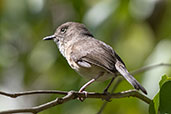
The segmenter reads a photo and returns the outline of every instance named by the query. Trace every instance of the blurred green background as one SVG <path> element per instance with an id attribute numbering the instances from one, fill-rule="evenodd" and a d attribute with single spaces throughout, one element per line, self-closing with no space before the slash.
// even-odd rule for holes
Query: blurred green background
<path id="1" fill-rule="evenodd" d="M 57 26 L 68 21 L 74 21 L 84 23 L 95 37 L 111 45 L 124 61 L 129 71 L 134 70 L 146 65 L 161 63 L 171 63 L 171 0 L 0 0 L 0 91 L 13 92 L 42 89 L 55 90 L 63 90 L 67 91 L 74 90 L 78 90 L 87 80 L 81 77 L 69 67 L 66 61 L 59 52 L 55 44 L 51 41 L 42 41 L 43 37 L 53 34 Z M 42 114 L 94 114 L 98 112 L 103 102 L 101 99 L 87 99 L 83 102 L 74 100 L 39 113 Z M 148 114 L 148 105 L 136 98 L 123 98 L 121 99 L 113 99 L 104 110 L 103 114 Z M 35 106 L 49 101 L 54 99 L 59 95 L 30 95 L 32 96 L 22 97 L 15 99 L 0 96 L 0 110 L 14 109 Z M 165 67 L 161 67 L 135 75 L 135 78 L 147 89 L 149 98 L 152 98 L 157 92 L 159 87 L 158 82 L 163 74 L 171 75 L 171 68 Z M 96 82 L 87 88 L 88 91 L 102 92 L 110 80 L 103 82 Z M 126 81 L 122 81 L 116 90 L 116 92 L 130 89 L 132 88 Z"/>

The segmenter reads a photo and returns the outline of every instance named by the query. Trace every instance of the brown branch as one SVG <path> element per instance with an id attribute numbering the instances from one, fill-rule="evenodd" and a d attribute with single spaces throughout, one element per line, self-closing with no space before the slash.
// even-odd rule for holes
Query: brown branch
<path id="1" fill-rule="evenodd" d="M 63 103 L 68 101 L 74 98 L 74 94 L 71 92 L 67 92 L 69 93 L 65 96 L 61 98 L 58 98 L 54 100 L 44 104 L 34 107 L 29 108 L 17 109 L 5 111 L 0 111 L 0 114 L 4 114 L 19 113 L 29 113 L 29 112 L 34 114 L 38 114 L 37 113 L 47 109 Z M 61 92 L 62 94 L 64 93 L 62 92 Z M 28 93 L 27 91 L 26 93 Z M 25 93 L 24 95 L 26 95 Z"/>
<path id="2" fill-rule="evenodd" d="M 110 94 L 100 93 L 88 92 L 86 96 L 84 93 L 80 93 L 72 91 L 68 92 L 67 95 L 61 98 L 58 98 L 54 100 L 49 102 L 35 107 L 20 109 L 4 111 L 0 111 L 0 114 L 4 114 L 17 113 L 30 113 L 28 112 L 35 114 L 47 109 L 48 109 L 57 105 L 62 104 L 73 99 L 78 98 L 76 97 L 91 98 L 98 98 L 108 100 L 110 98 L 120 98 L 131 97 L 135 97 L 140 99 L 148 104 L 150 104 L 151 100 L 152 99 L 150 99 L 144 95 L 140 93 L 135 90 L 128 90 L 130 91 L 125 91 L 117 93 Z M 54 92 L 53 90 L 53 93 L 61 94 L 65 94 L 66 93 L 62 91 L 58 92 L 60 91 Z M 35 91 L 34 91 L 34 93 L 39 93 Z M 9 94 L 8 94 L 4 96 L 9 96 Z M 32 93 L 30 92 L 25 92 L 28 93 Z M 23 94 L 21 95 L 25 95 L 27 94 Z M 50 93 L 49 91 L 48 93 Z"/>
<path id="3" fill-rule="evenodd" d="M 9 96 L 7 97 L 15 98 L 21 96 L 29 95 L 36 94 L 55 94 L 66 95 L 69 93 L 67 91 L 63 91 L 53 90 L 34 90 L 30 91 L 18 92 L 12 93 L 4 92 L 0 91 L 0 95 Z"/>

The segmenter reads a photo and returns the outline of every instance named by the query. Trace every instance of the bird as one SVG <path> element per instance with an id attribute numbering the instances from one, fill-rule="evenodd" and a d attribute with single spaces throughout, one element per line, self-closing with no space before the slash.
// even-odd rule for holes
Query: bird
<path id="1" fill-rule="evenodd" d="M 83 24 L 76 22 L 67 22 L 57 27 L 57 28 L 54 34 L 43 38 L 43 40 L 52 40 L 55 42 L 61 53 L 66 59 L 71 68 L 73 69 L 79 74 L 83 77 L 84 77 L 90 80 L 80 88 L 79 93 L 84 92 L 84 91 L 87 87 L 89 85 L 96 81 L 104 81 L 109 79 L 112 78 L 106 89 L 104 91 L 105 94 L 113 81 L 118 75 L 119 74 L 129 82 L 136 90 L 141 90 L 144 94 L 148 94 L 145 88 L 129 73 L 123 61 L 113 49 L 113 48 L 102 41 L 99 40 L 94 37 L 89 31 L 84 24 Z"/>

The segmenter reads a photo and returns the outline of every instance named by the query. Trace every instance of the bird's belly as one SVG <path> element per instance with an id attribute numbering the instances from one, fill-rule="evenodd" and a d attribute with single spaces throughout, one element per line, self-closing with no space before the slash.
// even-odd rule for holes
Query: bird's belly
<path id="1" fill-rule="evenodd" d="M 112 74 L 108 72 L 104 69 L 100 67 L 95 65 L 91 65 L 91 67 L 89 68 L 84 67 L 80 67 L 76 70 L 81 76 L 86 78 L 89 79 L 97 78 L 97 81 L 104 81 L 110 78 L 111 77 L 115 75 L 112 75 Z M 104 74 L 102 76 L 98 77 L 100 74 Z"/>
<path id="2" fill-rule="evenodd" d="M 83 77 L 89 79 L 97 78 L 97 81 L 104 81 L 108 79 L 113 76 L 115 75 L 108 72 L 104 69 L 103 68 L 93 64 L 90 64 L 90 67 L 84 67 L 78 64 L 71 59 L 69 55 L 68 57 L 66 57 L 68 61 L 68 62 L 72 69 L 73 69 Z M 104 74 L 102 76 L 98 77 L 100 74 Z"/>

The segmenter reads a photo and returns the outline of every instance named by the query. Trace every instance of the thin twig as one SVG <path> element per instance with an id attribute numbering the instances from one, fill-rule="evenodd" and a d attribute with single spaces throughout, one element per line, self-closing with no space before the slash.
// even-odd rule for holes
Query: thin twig
<path id="1" fill-rule="evenodd" d="M 133 75 L 143 72 L 145 72 L 145 71 L 153 69 L 159 67 L 163 66 L 170 67 L 171 67 L 171 64 L 167 63 L 161 63 L 153 65 L 143 67 L 131 72 L 129 72 Z"/>
<path id="2" fill-rule="evenodd" d="M 7 97 L 15 98 L 21 96 L 29 95 L 36 94 L 55 94 L 66 95 L 69 93 L 67 91 L 63 91 L 53 90 L 34 90 L 30 91 L 18 92 L 12 93 L 4 92 L 0 91 L 0 95 L 9 96 Z"/>
<path id="3" fill-rule="evenodd" d="M 98 98 L 108 100 L 109 96 L 111 98 L 117 98 L 134 97 L 139 98 L 141 100 L 147 103 L 148 104 L 150 104 L 151 100 L 152 99 L 150 99 L 144 95 L 135 90 L 128 90 L 130 91 L 125 91 L 117 93 L 110 94 L 100 93 L 88 92 L 86 96 L 84 93 L 81 93 L 72 91 L 68 92 L 67 95 L 61 98 L 58 98 L 54 100 L 44 104 L 34 107 L 21 109 L 17 109 L 5 111 L 0 111 L 0 114 L 4 114 L 17 113 L 26 113 L 30 112 L 31 113 L 36 114 L 40 112 L 55 106 L 61 104 L 65 103 L 65 102 L 69 101 L 78 97 L 89 98 Z M 61 91 L 62 94 L 66 92 Z M 7 96 L 9 96 L 8 94 Z M 59 93 L 60 95 L 60 92 Z"/>

